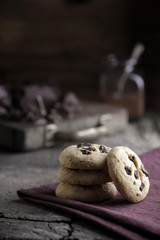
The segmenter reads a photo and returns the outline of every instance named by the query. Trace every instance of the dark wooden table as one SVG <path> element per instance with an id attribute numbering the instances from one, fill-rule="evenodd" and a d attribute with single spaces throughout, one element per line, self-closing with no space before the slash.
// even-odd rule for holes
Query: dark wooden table
<path id="1" fill-rule="evenodd" d="M 51 209 L 19 200 L 15 191 L 22 188 L 29 188 L 37 186 L 51 184 L 57 182 L 57 171 L 60 166 L 58 159 L 60 152 L 69 145 L 73 144 L 73 142 L 64 142 L 53 148 L 24 153 L 8 153 L 1 150 L 0 153 L 0 239 L 29 239 L 33 240 L 40 239 L 86 239 L 115 239 L 115 237 L 101 229 L 92 228 L 88 223 L 64 214 L 63 212 L 57 212 Z M 141 154 L 152 149 L 160 146 L 160 114 L 150 113 L 138 121 L 129 123 L 125 131 L 117 133 L 111 136 L 102 137 L 93 142 L 107 145 L 111 147 L 117 145 L 125 145 L 129 147 L 138 154 Z"/>

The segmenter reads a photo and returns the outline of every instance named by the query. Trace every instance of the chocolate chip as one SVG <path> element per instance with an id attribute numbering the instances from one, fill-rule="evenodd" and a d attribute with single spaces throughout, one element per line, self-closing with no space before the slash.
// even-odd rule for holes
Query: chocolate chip
<path id="1" fill-rule="evenodd" d="M 90 151 L 94 151 L 96 150 L 90 147 L 88 147 L 83 149 Z"/>
<path id="2" fill-rule="evenodd" d="M 142 172 L 143 172 L 148 178 L 149 174 L 145 169 L 143 165 L 141 167 Z"/>
<path id="3" fill-rule="evenodd" d="M 133 156 L 129 156 L 129 158 L 134 164 L 135 157 Z"/>
<path id="4" fill-rule="evenodd" d="M 77 146 L 77 148 L 79 148 L 83 146 L 83 143 L 78 143 Z"/>
<path id="5" fill-rule="evenodd" d="M 107 153 L 108 152 L 106 148 L 104 147 L 106 146 L 100 145 L 99 150 L 103 153 Z"/>
<path id="6" fill-rule="evenodd" d="M 127 167 L 125 167 L 125 170 L 128 175 L 131 175 L 132 174 L 132 170 Z"/>
<path id="7" fill-rule="evenodd" d="M 135 170 L 134 172 L 134 176 L 137 180 L 139 176 L 138 170 Z"/>
<path id="8" fill-rule="evenodd" d="M 91 146 L 91 143 L 78 143 L 77 146 L 77 148 L 83 147 L 83 148 Z"/>
<path id="9" fill-rule="evenodd" d="M 92 153 L 91 152 L 84 149 L 85 150 L 80 150 L 84 155 L 88 155 Z"/>
<path id="10" fill-rule="evenodd" d="M 138 198 L 139 194 L 139 193 L 137 193 L 136 195 Z"/>
<path id="11" fill-rule="evenodd" d="M 145 186 L 145 185 L 142 181 L 140 188 L 139 188 L 141 192 L 144 188 Z"/>

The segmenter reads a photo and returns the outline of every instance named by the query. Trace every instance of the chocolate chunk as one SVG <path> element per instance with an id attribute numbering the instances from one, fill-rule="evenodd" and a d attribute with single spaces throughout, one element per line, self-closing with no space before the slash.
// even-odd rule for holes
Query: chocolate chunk
<path id="1" fill-rule="evenodd" d="M 80 150 L 84 155 L 88 155 L 92 153 L 91 152 L 84 149 L 85 150 Z"/>
<path id="2" fill-rule="evenodd" d="M 134 172 L 134 176 L 137 180 L 139 176 L 138 170 L 135 170 Z"/>
<path id="3" fill-rule="evenodd" d="M 140 188 L 139 188 L 141 192 L 144 188 L 145 186 L 145 185 L 142 181 Z"/>
<path id="4" fill-rule="evenodd" d="M 134 164 L 135 157 L 133 156 L 129 156 L 129 158 Z"/>
<path id="5" fill-rule="evenodd" d="M 148 178 L 149 174 L 145 169 L 143 165 L 141 167 L 142 172 L 143 172 Z"/>
<path id="6" fill-rule="evenodd" d="M 90 151 L 94 151 L 96 150 L 90 147 L 88 147 L 83 149 Z"/>
<path id="7" fill-rule="evenodd" d="M 128 175 L 131 175 L 132 173 L 131 169 L 130 169 L 127 167 L 125 167 L 125 170 Z"/>
<path id="8" fill-rule="evenodd" d="M 28 122 L 34 124 L 38 119 L 45 118 L 44 122 L 49 123 L 58 123 L 64 120 L 64 119 L 68 119 L 72 118 L 78 114 L 82 112 L 82 107 L 79 100 L 74 93 L 70 92 L 63 93 L 58 89 L 45 85 L 33 85 L 28 83 L 22 86 L 12 86 L 8 88 L 4 87 L 0 85 L 0 107 L 4 107 L 7 112 L 5 113 L 3 109 L 0 109 L 0 119 L 6 119 L 10 121 L 19 121 Z"/>
<path id="9" fill-rule="evenodd" d="M 89 143 L 78 143 L 77 146 L 77 148 L 83 147 L 85 150 L 87 146 L 88 147 L 89 147 L 93 144 Z M 92 150 L 93 150 L 93 149 L 92 148 Z"/>
<path id="10" fill-rule="evenodd" d="M 107 153 L 108 152 L 106 148 L 104 147 L 106 146 L 101 145 L 99 148 L 99 150 L 103 153 Z"/>
<path id="11" fill-rule="evenodd" d="M 77 146 L 77 148 L 79 148 L 83 146 L 83 143 L 78 143 Z"/>

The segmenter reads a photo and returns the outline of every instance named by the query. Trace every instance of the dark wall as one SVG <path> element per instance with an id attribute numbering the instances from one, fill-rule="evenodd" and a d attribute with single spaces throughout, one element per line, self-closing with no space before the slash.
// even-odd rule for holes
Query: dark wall
<path id="1" fill-rule="evenodd" d="M 144 70 L 145 76 L 146 89 L 147 105 L 149 107 L 153 107 L 160 110 L 160 60 L 159 62 L 160 56 L 160 44 L 159 46 L 160 38 L 160 20 L 159 5 L 158 1 L 149 1 L 151 0 L 144 1 L 140 1 L 136 0 L 134 1 L 130 1 L 129 12 L 129 21 L 131 28 L 131 42 L 135 42 L 138 39 L 144 43 L 146 48 L 145 53 L 144 51 L 142 66 Z"/>
<path id="2" fill-rule="evenodd" d="M 98 82 L 98 77 L 101 71 L 101 63 L 105 56 L 110 53 L 115 53 L 121 56 L 128 57 L 135 42 L 141 41 L 145 44 L 146 50 L 142 57 L 140 66 L 145 75 L 147 107 L 160 108 L 160 80 L 160 64 L 159 59 L 160 53 L 159 40 L 160 36 L 159 25 L 158 1 L 139 0 L 92 0 L 88 1 L 46 0 L 7 0 L 0 2 L 0 69 L 1 83 L 8 83 L 21 84 L 28 81 L 35 82 L 49 82 L 53 84 L 59 84 L 62 88 L 67 89 L 75 90 L 80 97 L 84 97 L 90 99 L 99 99 Z"/>

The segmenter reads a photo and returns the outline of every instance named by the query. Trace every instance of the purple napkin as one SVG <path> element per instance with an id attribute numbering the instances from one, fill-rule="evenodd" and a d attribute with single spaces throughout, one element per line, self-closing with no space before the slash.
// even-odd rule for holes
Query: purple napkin
<path id="1" fill-rule="evenodd" d="M 142 202 L 134 204 L 128 203 L 119 193 L 114 199 L 107 201 L 99 203 L 90 204 L 72 200 L 56 198 L 55 193 L 56 184 L 29 189 L 25 189 L 17 191 L 18 196 L 23 199 L 28 200 L 37 204 L 43 205 L 49 207 L 60 210 L 84 219 L 99 226 L 104 228 L 107 232 L 110 231 L 115 233 L 124 238 L 137 240 L 146 239 L 160 239 L 160 171 L 160 148 L 151 151 L 140 156 L 143 163 L 146 169 L 149 173 L 150 181 L 151 184 L 149 193 L 145 199 Z"/>

